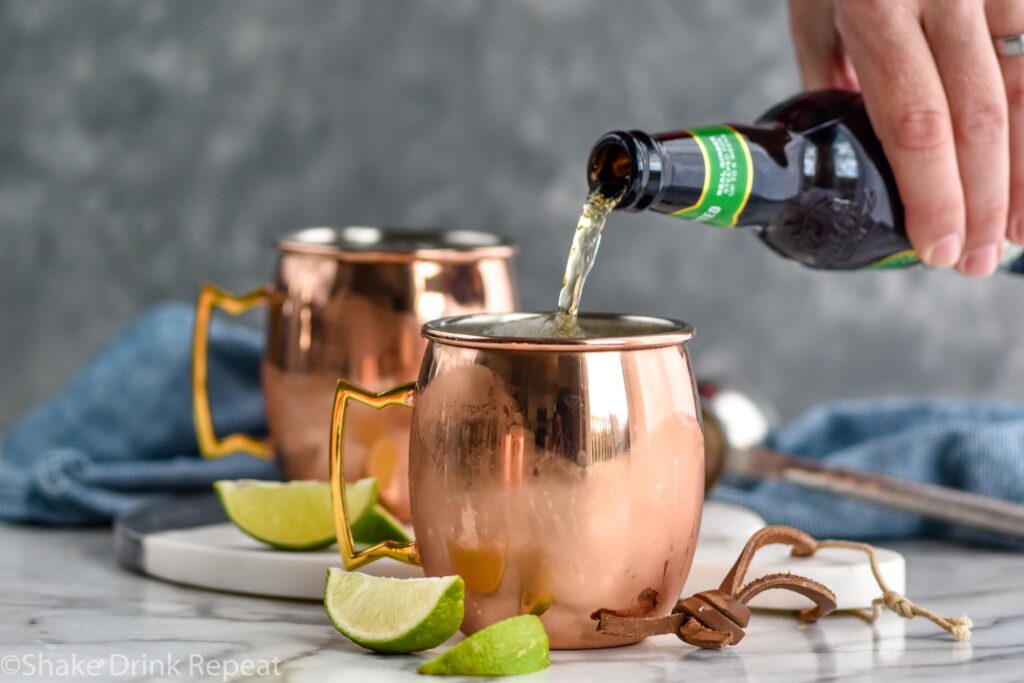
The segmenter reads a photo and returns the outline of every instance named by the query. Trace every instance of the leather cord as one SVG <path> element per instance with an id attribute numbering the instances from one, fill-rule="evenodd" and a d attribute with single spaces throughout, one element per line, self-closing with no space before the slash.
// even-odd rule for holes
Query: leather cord
<path id="1" fill-rule="evenodd" d="M 756 552 L 765 545 L 784 544 L 793 546 L 793 555 L 810 555 L 818 548 L 814 538 L 799 529 L 783 526 L 768 526 L 754 533 L 747 542 L 733 566 L 717 589 L 702 592 L 678 601 L 670 614 L 663 617 L 640 617 L 617 614 L 612 610 L 602 609 L 593 614 L 599 632 L 614 636 L 639 637 L 673 633 L 686 643 L 702 648 L 717 649 L 736 644 L 743 639 L 751 614 L 747 604 L 755 596 L 767 590 L 780 589 L 793 591 L 811 599 L 814 606 L 801 611 L 798 617 L 810 623 L 836 610 L 836 597 L 827 587 L 811 579 L 788 573 L 769 574 L 744 585 L 743 581 Z"/>

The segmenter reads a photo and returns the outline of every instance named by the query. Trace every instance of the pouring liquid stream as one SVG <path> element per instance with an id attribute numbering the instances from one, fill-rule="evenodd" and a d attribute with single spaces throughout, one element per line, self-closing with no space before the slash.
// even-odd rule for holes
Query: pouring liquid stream
<path id="1" fill-rule="evenodd" d="M 577 317 L 585 281 L 592 267 L 599 248 L 603 229 L 609 216 L 621 198 L 621 194 L 614 196 L 608 196 L 599 188 L 588 194 L 582 209 L 569 253 L 558 301 L 558 311 L 555 316 L 557 324 L 556 336 L 565 337 L 583 336 L 577 323 Z"/>
<path id="2" fill-rule="evenodd" d="M 625 192 L 610 196 L 599 188 L 588 194 L 579 218 L 570 249 L 558 301 L 558 311 L 499 323 L 487 328 L 487 334 L 497 336 L 514 336 L 538 339 L 551 338 L 564 338 L 579 339 L 601 334 L 615 334 L 617 330 L 588 330 L 578 323 L 578 312 L 585 281 L 593 265 L 600 244 L 602 231 L 609 216 Z"/>

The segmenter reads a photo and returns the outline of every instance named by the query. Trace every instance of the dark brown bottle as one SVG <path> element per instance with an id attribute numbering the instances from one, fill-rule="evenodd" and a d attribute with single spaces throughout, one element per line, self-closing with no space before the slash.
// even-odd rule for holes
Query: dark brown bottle
<path id="1" fill-rule="evenodd" d="M 766 245 L 778 253 L 812 268 L 839 270 L 904 267 L 920 262 L 906 235 L 902 207 L 894 178 L 858 93 L 832 90 L 798 95 L 770 109 L 751 126 L 721 125 L 653 135 L 638 131 L 609 133 L 596 142 L 587 165 L 590 188 L 611 197 L 624 193 L 616 208 L 627 211 L 651 210 L 720 227 L 752 226 Z M 1014 259 L 1009 248 L 1004 268 L 1024 273 L 1024 257 Z"/>

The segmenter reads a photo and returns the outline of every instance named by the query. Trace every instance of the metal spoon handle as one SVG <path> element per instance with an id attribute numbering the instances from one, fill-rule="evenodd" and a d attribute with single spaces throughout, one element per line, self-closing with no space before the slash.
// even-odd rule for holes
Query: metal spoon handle
<path id="1" fill-rule="evenodd" d="M 871 473 L 838 468 L 828 468 L 810 460 L 765 449 L 751 449 L 729 453 L 728 469 L 750 476 L 786 481 L 813 489 L 828 491 L 882 505 L 912 512 L 931 518 L 995 532 L 1024 539 L 1024 505 L 942 486 L 896 479 Z"/>

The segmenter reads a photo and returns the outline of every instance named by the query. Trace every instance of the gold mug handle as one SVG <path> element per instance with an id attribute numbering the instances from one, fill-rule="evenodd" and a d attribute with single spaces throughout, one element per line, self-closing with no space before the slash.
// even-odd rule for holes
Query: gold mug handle
<path id="1" fill-rule="evenodd" d="M 416 383 L 403 384 L 379 393 L 372 392 L 340 379 L 336 387 L 332 416 L 330 438 L 330 476 L 333 508 L 338 546 L 345 569 L 352 570 L 381 558 L 389 557 L 408 564 L 419 565 L 420 561 L 416 541 L 404 542 L 387 540 L 359 551 L 355 550 L 344 488 L 344 454 L 343 449 L 346 408 L 350 399 L 379 410 L 389 406 L 401 406 L 412 407 L 416 391 Z"/>
<path id="2" fill-rule="evenodd" d="M 270 450 L 266 442 L 248 435 L 239 433 L 229 435 L 221 439 L 217 437 L 214 429 L 207 386 L 208 362 L 208 334 L 213 308 L 219 308 L 233 315 L 237 315 L 268 302 L 270 293 L 269 286 L 265 286 L 241 296 L 234 295 L 210 283 L 204 283 L 197 298 L 192 357 L 192 380 L 194 421 L 200 453 L 204 458 L 215 458 L 241 451 L 263 458 L 270 458 Z"/>

